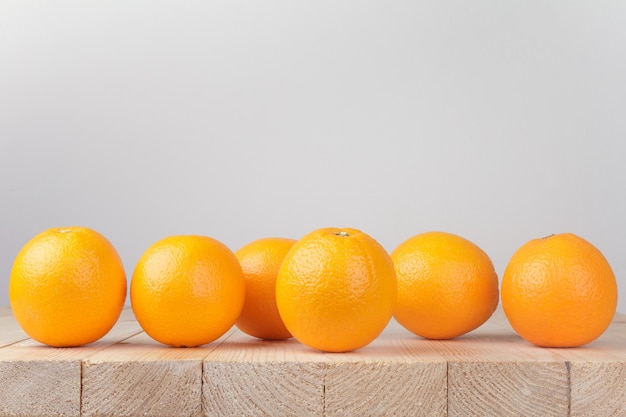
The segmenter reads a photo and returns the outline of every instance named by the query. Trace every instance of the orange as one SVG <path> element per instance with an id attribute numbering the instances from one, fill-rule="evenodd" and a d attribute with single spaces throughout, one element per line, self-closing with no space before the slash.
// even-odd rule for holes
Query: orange
<path id="1" fill-rule="evenodd" d="M 368 235 L 356 229 L 325 228 L 311 232 L 296 243 L 285 257 L 278 274 L 276 285 L 276 297 L 279 312 L 287 328 L 298 341 L 310 347 L 326 352 L 341 352 L 355 350 L 367 345 L 381 333 L 391 318 L 396 297 L 396 277 L 390 257 L 381 245 Z"/>
<path id="2" fill-rule="evenodd" d="M 413 236 L 398 246 L 391 254 L 398 278 L 398 298 L 394 314 L 395 319 L 404 327 L 415 334 L 430 339 L 447 339 L 457 337 L 477 328 L 490 318 L 498 304 L 498 278 L 493 265 L 487 254 L 472 242 L 459 236 L 444 232 L 428 232 Z"/>
<path id="3" fill-rule="evenodd" d="M 239 329 L 252 336 L 263 339 L 278 340 L 290 338 L 291 336 L 281 319 L 276 303 L 276 280 L 279 269 L 285 256 L 296 241 L 292 239 L 280 238 L 263 238 L 250 243 L 235 252 L 243 271 L 246 282 L 246 292 L 244 306 L 236 324 Z"/>
<path id="4" fill-rule="evenodd" d="M 9 291 L 10 302 L 14 316 L 25 332 L 32 338 L 44 344 L 56 347 L 80 346 L 100 339 L 111 329 L 118 319 L 125 302 L 127 284 L 123 264 L 115 248 L 102 234 L 85 227 L 73 226 L 46 230 L 33 238 L 20 250 L 14 262 L 10 276 Z"/>
<path id="5" fill-rule="evenodd" d="M 130 292 L 132 308 L 138 322 L 147 334 L 158 342 L 177 347 L 202 345 L 213 341 L 221 336 L 233 326 L 242 308 L 245 295 L 245 284 L 242 271 L 238 261 L 233 252 L 222 243 L 212 238 L 203 236 L 184 235 L 167 237 L 151 245 L 140 258 L 133 273 Z"/>
<path id="6" fill-rule="evenodd" d="M 565 233 L 532 240 L 523 245 L 514 253 L 507 266 L 503 277 L 501 297 L 504 311 L 513 329 L 524 339 L 538 346 L 551 347 L 573 347 L 583 345 L 596 339 L 607 329 L 615 313 L 617 304 L 617 286 L 614 274 L 608 262 L 601 252 L 589 242 L 573 234 Z"/>

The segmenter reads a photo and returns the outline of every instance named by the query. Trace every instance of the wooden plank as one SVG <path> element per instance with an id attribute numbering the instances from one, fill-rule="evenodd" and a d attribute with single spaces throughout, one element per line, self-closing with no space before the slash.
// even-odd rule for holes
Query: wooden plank
<path id="1" fill-rule="evenodd" d="M 159 343 L 142 333 L 91 355 L 83 360 L 82 415 L 91 417 L 108 416 L 136 416 L 193 417 L 202 415 L 202 362 L 208 353 L 229 337 L 229 333 L 212 343 L 201 347 L 189 348 L 173 348 Z"/>
<path id="2" fill-rule="evenodd" d="M 576 348 L 544 349 L 566 363 L 570 382 L 570 415 L 597 417 L 626 415 L 626 316 L 622 314 L 616 314 L 615 318 L 605 333 L 592 343 Z M 506 331 L 514 333 L 503 313 L 499 312 L 490 322 L 501 327 Z M 528 342 L 520 341 L 520 345 L 531 346 Z"/>
<path id="3" fill-rule="evenodd" d="M 603 417 L 608 416 L 626 416 L 626 365 L 624 361 L 617 361 L 603 360 L 590 362 L 580 361 L 570 362 L 571 387 L 571 416 Z"/>
<path id="4" fill-rule="evenodd" d="M 324 412 L 324 371 L 325 355 L 304 346 L 293 340 L 274 342 L 262 341 L 248 336 L 237 330 L 230 338 L 207 356 L 203 363 L 203 411 L 206 416 L 321 416 Z"/>
<path id="5" fill-rule="evenodd" d="M 551 349 L 558 355 L 569 364 L 571 391 L 571 416 L 587 416 L 596 417 L 626 415 L 626 323 L 613 323 L 599 339 L 583 347 L 570 349 Z"/>
<path id="6" fill-rule="evenodd" d="M 626 316 L 618 314 L 605 334 L 593 343 L 575 349 L 550 349 L 535 347 L 514 334 L 500 309 L 486 325 L 468 335 L 448 341 L 430 341 L 414 336 L 394 322 L 370 345 L 358 351 L 340 354 L 326 354 L 306 347 L 295 341 L 265 342 L 248 336 L 235 329 L 219 341 L 199 348 L 170 348 L 159 344 L 140 331 L 130 309 L 126 309 L 112 332 L 99 342 L 80 348 L 61 349 L 45 347 L 25 337 L 11 315 L 0 315 L 0 340 L 12 340 L 0 348 L 0 416 L 170 416 L 309 415 L 314 416 L 369 415 L 422 415 L 447 416 L 485 415 L 504 416 L 512 415 L 589 416 L 626 415 Z"/>
<path id="7" fill-rule="evenodd" d="M 63 416 L 74 417 L 80 415 L 81 379 L 81 359 L 105 347 L 139 332 L 139 328 L 135 321 L 120 320 L 108 334 L 99 341 L 82 347 L 70 348 L 51 348 L 29 339 L 0 349 L 0 416 Z"/>
<path id="8" fill-rule="evenodd" d="M 372 416 L 446 416 L 447 398 L 447 367 L 445 359 L 437 352 L 431 349 L 429 341 L 417 338 L 393 320 L 381 335 L 369 345 L 357 351 L 337 354 L 327 354 L 325 381 L 325 402 L 324 415 L 329 416 L 363 415 Z"/>
<path id="9" fill-rule="evenodd" d="M 432 341 L 434 349 L 441 351 L 448 360 L 448 416 L 484 415 L 489 416 L 568 416 L 569 408 L 569 376 L 566 362 L 548 350 L 523 343 L 520 338 L 507 329 L 489 322 L 480 328 L 464 336 L 449 341 Z"/>
<path id="10" fill-rule="evenodd" d="M 4 315 L 0 317 L 0 348 L 4 346 L 10 345 L 17 342 L 28 339 L 28 335 L 23 331 L 15 319 L 12 315 Z"/>

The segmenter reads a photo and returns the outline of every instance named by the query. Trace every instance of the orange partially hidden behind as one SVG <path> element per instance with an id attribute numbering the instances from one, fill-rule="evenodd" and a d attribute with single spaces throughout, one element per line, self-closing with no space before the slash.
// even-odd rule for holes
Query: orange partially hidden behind
<path id="1" fill-rule="evenodd" d="M 427 232 L 412 237 L 398 246 L 391 254 L 398 278 L 398 296 L 394 316 L 401 325 L 417 335 L 432 339 L 447 339 L 462 335 L 482 325 L 494 312 L 498 304 L 498 278 L 493 265 L 488 255 L 472 242 L 454 234 L 442 232 Z"/>
<path id="2" fill-rule="evenodd" d="M 573 234 L 558 234 L 539 239 L 531 240 L 518 249 L 509 261 L 503 277 L 501 297 L 504 311 L 512 327 L 521 337 L 534 344 L 546 347 L 575 347 L 591 342 L 600 336 L 608 327 L 615 313 L 617 304 L 617 286 L 614 274 L 608 262 L 601 252 L 587 241 Z"/>
<path id="3" fill-rule="evenodd" d="M 278 310 L 287 328 L 298 341 L 310 347 L 327 352 L 343 352 L 358 349 L 367 345 L 381 333 L 391 318 L 396 296 L 396 277 L 390 257 L 381 245 L 368 235 L 355 229 L 326 228 L 317 230 L 300 239 L 287 254 L 280 268 L 276 284 L 276 293 Z"/>
<path id="4" fill-rule="evenodd" d="M 243 309 L 236 324 L 239 329 L 252 336 L 263 339 L 278 340 L 290 338 L 291 334 L 287 329 L 281 319 L 276 303 L 276 280 L 280 266 L 285 256 L 296 241 L 292 239 L 280 238 L 263 238 L 250 243 L 244 246 L 235 253 L 241 265 L 246 282 L 246 294 Z"/>
<path id="5" fill-rule="evenodd" d="M 131 282 L 131 305 L 138 322 L 147 334 L 161 343 L 177 347 L 202 345 L 213 341 L 221 336 L 233 326 L 242 308 L 245 294 L 245 285 L 242 271 L 238 261 L 232 251 L 220 242 L 209 237 L 188 235 L 167 237 L 151 245 L 138 261 Z"/>
<path id="6" fill-rule="evenodd" d="M 113 245 L 101 234 L 88 228 L 76 226 L 46 230 L 27 242 L 15 259 L 10 276 L 9 289 L 10 304 L 16 320 L 30 337 L 42 343 L 56 347 L 80 346 L 100 339 L 111 329 L 119 317 L 125 301 L 127 284 L 123 264 Z"/>

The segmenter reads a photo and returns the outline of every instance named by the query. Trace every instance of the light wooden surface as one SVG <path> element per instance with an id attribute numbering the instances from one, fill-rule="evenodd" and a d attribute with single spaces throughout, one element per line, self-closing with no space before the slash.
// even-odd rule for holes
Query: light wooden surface
<path id="1" fill-rule="evenodd" d="M 201 348 L 169 348 L 154 341 L 143 332 L 107 348 L 96 352 L 82 359 L 82 398 L 81 411 L 84 416 L 201 416 L 202 372 L 202 362 L 211 350 L 217 348 L 228 335 L 208 346 Z"/>
<path id="2" fill-rule="evenodd" d="M 326 389 L 325 414 L 330 416 L 359 415 L 443 416 L 446 412 L 447 396 L 447 364 L 442 354 L 432 349 L 429 341 L 419 339 L 393 322 L 386 330 L 384 334 L 367 347 L 355 352 L 327 354 L 328 360 L 325 379 Z"/>
<path id="3" fill-rule="evenodd" d="M 19 340 L 0 348 L 0 416 L 80 416 L 82 381 L 82 361 L 95 352 L 112 346 L 141 331 L 135 320 L 126 311 L 116 325 L 104 338 L 87 346 L 75 348 L 52 348 L 44 346 L 30 339 Z M 2 329 L 1 333 L 4 334 L 6 321 L 11 317 L 0 317 Z M 10 320 L 8 327 L 14 330 L 15 322 Z"/>
<path id="4" fill-rule="evenodd" d="M 448 362 L 448 416 L 484 415 L 557 416 L 568 416 L 569 394 L 567 364 L 558 358 L 549 350 L 532 346 L 522 341 L 509 330 L 498 325 L 496 320 L 492 320 L 480 328 L 464 337 L 453 340 L 436 342 L 434 349 L 441 351 L 446 357 Z M 497 312 L 495 319 L 502 313 Z"/>
<path id="5" fill-rule="evenodd" d="M 425 340 L 412 335 L 394 322 L 372 344 L 358 351 L 340 354 L 322 353 L 306 347 L 293 340 L 278 342 L 261 341 L 246 335 L 234 328 L 216 342 L 197 348 L 170 348 L 155 342 L 142 332 L 129 309 L 125 311 L 113 330 L 103 339 L 85 347 L 65 349 L 45 347 L 26 337 L 6 308 L 0 308 L 0 416 L 164 416 L 578 416 L 626 416 L 626 316 L 618 315 L 609 329 L 600 339 L 584 347 L 572 349 L 548 349 L 532 346 L 515 335 L 500 310 L 482 327 L 460 338 L 446 341 Z"/>
<path id="6" fill-rule="evenodd" d="M 203 363 L 203 385 L 202 406 L 206 416 L 317 416 L 322 415 L 324 407 L 324 374 L 326 358 L 324 354 L 311 350 L 292 340 L 276 342 L 262 341 L 248 336 L 236 330 L 222 345 L 208 354 Z"/>

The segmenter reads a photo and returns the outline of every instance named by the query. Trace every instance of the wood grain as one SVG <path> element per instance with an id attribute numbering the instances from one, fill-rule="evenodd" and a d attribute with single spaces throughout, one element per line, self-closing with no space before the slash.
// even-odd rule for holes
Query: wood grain
<path id="1" fill-rule="evenodd" d="M 325 356 L 321 353 L 307 348 L 293 340 L 274 342 L 262 341 L 248 336 L 237 330 L 233 335 L 205 358 L 203 365 L 203 412 L 207 416 L 322 416 L 324 412 L 324 370 Z"/>
<path id="2" fill-rule="evenodd" d="M 191 348 L 173 348 L 158 343 L 145 334 L 141 333 L 122 342 L 111 346 L 84 359 L 82 365 L 82 415 L 91 417 L 108 416 L 143 416 L 194 417 L 202 415 L 201 399 L 202 391 L 202 361 L 206 355 L 228 337 L 228 333 L 217 341 L 201 347 Z"/>
<path id="3" fill-rule="evenodd" d="M 81 380 L 81 360 L 91 354 L 138 332 L 140 327 L 133 321 L 119 321 L 109 333 L 98 342 L 83 347 L 71 348 L 51 348 L 29 339 L 5 347 L 0 350 L 0 416 L 65 416 L 72 417 L 80 415 Z"/>
<path id="4" fill-rule="evenodd" d="M 626 364 L 622 361 L 609 361 L 605 360 L 598 362 L 572 362 L 570 366 L 571 380 L 571 406 L 570 416 L 584 417 L 626 416 Z"/>
<path id="5" fill-rule="evenodd" d="M 613 323 L 599 339 L 585 346 L 569 349 L 550 349 L 557 355 L 567 362 L 569 367 L 571 396 L 570 416 L 589 416 L 593 417 L 612 416 L 626 416 L 626 323 Z"/>
<path id="6" fill-rule="evenodd" d="M 534 347 L 524 343 L 515 335 L 499 326 L 488 323 L 477 330 L 465 336 L 450 341 L 433 341 L 446 356 L 448 363 L 448 416 L 568 416 L 569 408 L 569 376 L 566 362 L 548 350 Z"/>
<path id="7" fill-rule="evenodd" d="M 158 344 L 141 331 L 128 308 L 111 332 L 99 342 L 79 348 L 57 349 L 44 346 L 26 337 L 8 311 L 0 314 L 0 356 L 0 416 L 156 416 L 353 416 L 407 416 L 626 416 L 626 317 L 618 314 L 610 327 L 598 340 L 580 348 L 560 349 L 539 348 L 522 340 L 514 333 L 500 309 L 483 327 L 462 337 L 444 341 L 426 340 L 413 335 L 394 322 L 370 345 L 358 351 L 340 354 L 323 353 L 306 347 L 293 340 L 281 342 L 262 342 L 234 329 L 217 342 L 196 349 L 171 348 Z"/>
<path id="8" fill-rule="evenodd" d="M 382 335 L 369 345 L 357 351 L 338 354 L 327 354 L 325 378 L 325 400 L 324 415 L 329 416 L 445 416 L 447 399 L 447 368 L 445 359 L 429 347 L 428 341 L 417 338 L 392 321 Z"/>
<path id="9" fill-rule="evenodd" d="M 600 417 L 609 416 L 626 416 L 626 316 L 617 313 L 612 323 L 600 338 L 584 346 L 576 348 L 546 349 L 533 348 L 539 350 L 548 351 L 557 358 L 565 362 L 568 370 L 570 393 L 569 416 L 581 416 Z M 491 323 L 502 327 L 505 332 L 514 333 L 501 310 L 492 318 Z M 521 346 L 531 346 L 528 342 L 520 341 Z"/>

